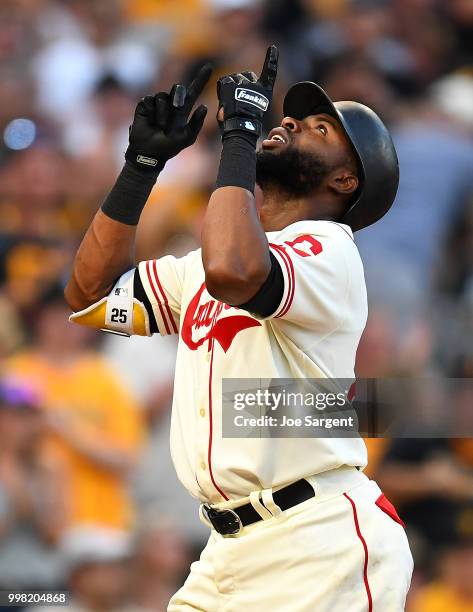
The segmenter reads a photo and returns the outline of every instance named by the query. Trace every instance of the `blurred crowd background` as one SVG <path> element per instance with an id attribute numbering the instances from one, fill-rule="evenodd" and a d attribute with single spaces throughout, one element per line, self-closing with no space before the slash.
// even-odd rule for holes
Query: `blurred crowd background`
<path id="1" fill-rule="evenodd" d="M 137 259 L 184 254 L 199 245 L 201 222 L 217 171 L 220 147 L 216 120 L 215 80 L 219 75 L 244 69 L 259 70 L 268 43 L 278 43 L 282 59 L 268 128 L 280 123 L 283 94 L 297 80 L 316 80 L 336 99 L 356 99 L 374 108 L 391 127 L 400 159 L 401 179 L 397 202 L 385 219 L 355 236 L 365 263 L 371 315 L 358 353 L 357 374 L 361 377 L 427 377 L 441 390 L 443 379 L 473 377 L 473 0 L 1 0 L 0 5 L 0 354 L 2 373 L 0 388 L 0 589 L 70 588 L 72 610 L 161 612 L 205 543 L 207 530 L 197 519 L 197 505 L 178 484 L 169 457 L 168 431 L 175 349 L 174 338 L 119 338 L 70 325 L 62 293 L 78 243 L 121 168 L 134 106 L 140 97 L 189 80 L 201 63 L 210 59 L 215 67 L 214 79 L 202 97 L 210 110 L 198 143 L 168 163 L 146 207 L 138 231 Z M 443 438 L 368 440 L 370 463 L 367 472 L 378 480 L 405 520 L 417 566 L 407 609 L 411 612 L 473 612 L 473 439 Z M 467 391 L 456 396 L 428 392 L 421 400 L 445 416 L 454 408 L 473 409 L 473 396 Z"/>

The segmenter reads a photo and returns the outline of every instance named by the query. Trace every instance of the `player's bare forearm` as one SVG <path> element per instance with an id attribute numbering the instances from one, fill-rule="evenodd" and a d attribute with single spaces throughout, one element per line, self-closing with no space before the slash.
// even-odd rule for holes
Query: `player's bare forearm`
<path id="1" fill-rule="evenodd" d="M 75 311 L 85 308 L 108 294 L 115 280 L 122 274 L 134 266 L 134 250 L 136 230 L 136 226 L 122 223 L 110 218 L 99 210 L 91 223 L 77 252 L 70 280 L 65 290 L 65 297 L 71 308 Z"/>
<path id="2" fill-rule="evenodd" d="M 202 251 L 203 263 L 206 275 L 206 286 L 211 295 L 224 302 L 236 305 L 247 302 L 256 294 L 266 279 L 271 269 L 268 242 L 258 218 L 253 193 L 238 187 L 223 187 L 213 192 L 209 202 L 202 233 Z"/>
<path id="3" fill-rule="evenodd" d="M 261 133 L 263 119 L 270 105 L 277 72 L 278 50 L 273 44 L 267 51 L 260 77 L 249 71 L 220 77 L 217 84 L 219 107 L 217 118 L 222 136 L 222 152 L 216 186 L 210 199 L 202 233 L 202 254 L 207 289 L 215 298 L 232 305 L 244 304 L 253 298 L 266 281 L 271 270 L 271 262 L 268 243 L 257 214 L 253 192 L 256 180 L 256 148 L 258 137 Z"/>
<path id="4" fill-rule="evenodd" d="M 153 96 L 146 96 L 138 103 L 130 130 L 129 145 L 125 153 L 126 163 L 112 190 L 88 230 L 77 253 L 71 278 L 65 292 L 66 300 L 74 311 L 81 310 L 107 295 L 116 279 L 134 266 L 134 251 L 136 228 L 142 211 L 159 174 L 167 161 L 195 142 L 205 119 L 207 108 L 201 104 L 191 115 L 192 109 L 208 80 L 212 71 L 211 65 L 204 65 L 188 89 L 182 84 L 175 84 L 169 93 L 160 92 Z"/>

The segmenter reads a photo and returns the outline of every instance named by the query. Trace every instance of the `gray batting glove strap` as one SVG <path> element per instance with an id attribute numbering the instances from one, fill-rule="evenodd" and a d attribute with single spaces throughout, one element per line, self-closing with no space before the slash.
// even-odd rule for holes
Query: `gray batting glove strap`
<path id="1" fill-rule="evenodd" d="M 269 110 L 272 98 L 273 89 L 277 73 L 278 53 L 277 47 L 273 45 L 268 48 L 260 79 L 252 72 L 244 72 L 225 76 L 220 78 L 217 83 L 217 93 L 219 101 L 219 110 L 223 108 L 224 118 L 219 124 L 223 139 L 233 132 L 250 134 L 255 136 L 255 142 L 262 132 L 262 124 L 265 113 Z"/>
<path id="2" fill-rule="evenodd" d="M 241 117 L 235 117 L 223 121 L 221 127 L 222 136 L 223 138 L 230 133 L 235 131 L 246 132 L 256 137 L 257 140 L 262 133 L 262 124 L 260 120 Z"/>

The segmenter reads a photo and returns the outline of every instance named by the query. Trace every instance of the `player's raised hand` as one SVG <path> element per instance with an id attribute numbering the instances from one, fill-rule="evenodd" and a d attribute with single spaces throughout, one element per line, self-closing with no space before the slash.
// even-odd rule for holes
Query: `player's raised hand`
<path id="1" fill-rule="evenodd" d="M 267 50 L 265 59 L 259 79 L 259 83 L 266 89 L 272 93 L 275 82 L 277 76 L 278 62 L 279 53 L 278 49 L 275 45 L 271 45 Z"/>
<path id="2" fill-rule="evenodd" d="M 207 63 L 201 69 L 187 90 L 184 84 L 175 84 L 169 93 L 165 92 L 160 92 L 153 96 L 146 96 L 139 102 L 136 108 L 133 123 L 130 127 L 129 145 L 125 155 L 126 159 L 140 169 L 155 172 L 159 171 L 169 159 L 177 155 L 180 151 L 194 143 L 203 124 L 208 109 L 203 105 L 198 106 L 189 119 L 192 108 L 208 81 L 212 72 L 212 67 Z"/>
<path id="3" fill-rule="evenodd" d="M 252 72 L 244 72 L 225 76 L 220 78 L 217 83 L 217 93 L 219 101 L 219 108 L 218 119 L 223 138 L 235 131 L 242 131 L 259 136 L 262 130 L 262 121 L 271 104 L 273 89 L 277 74 L 278 58 L 278 48 L 272 44 L 267 51 L 261 74 L 259 78 Z"/>

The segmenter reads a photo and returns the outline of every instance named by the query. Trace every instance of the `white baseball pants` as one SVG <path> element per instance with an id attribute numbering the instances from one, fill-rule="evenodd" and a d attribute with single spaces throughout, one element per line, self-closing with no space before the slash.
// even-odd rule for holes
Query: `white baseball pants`
<path id="1" fill-rule="evenodd" d="M 314 497 L 281 513 L 272 502 L 271 490 L 264 495 L 265 505 L 271 509 L 271 514 L 253 499 L 253 506 L 265 519 L 244 528 L 237 537 L 224 537 L 213 530 L 199 560 L 192 564 L 190 573 L 184 585 L 171 599 L 167 612 L 201 611 L 208 612 L 361 612 L 403 612 L 413 569 L 413 562 L 404 528 L 376 503 L 382 494 L 376 483 L 354 468 L 345 467 L 307 478 L 316 491 Z M 247 499 L 223 503 L 218 508 L 226 508 L 246 503 Z"/>

